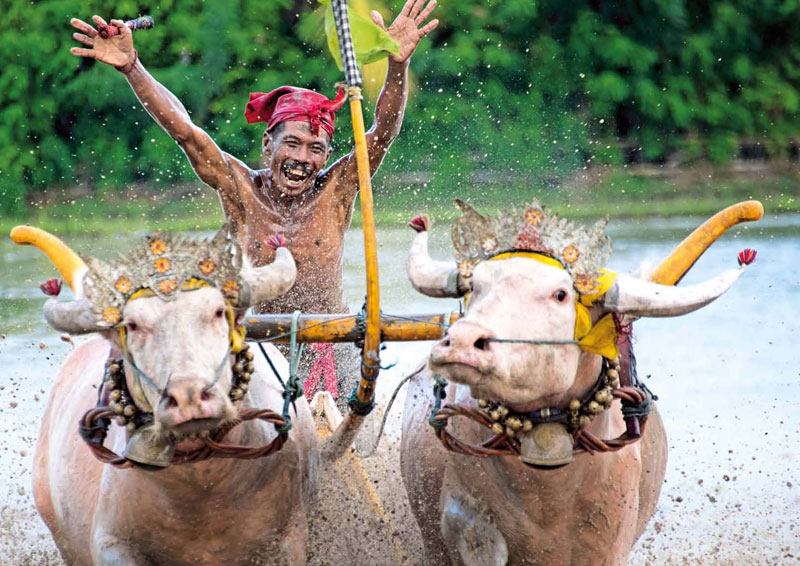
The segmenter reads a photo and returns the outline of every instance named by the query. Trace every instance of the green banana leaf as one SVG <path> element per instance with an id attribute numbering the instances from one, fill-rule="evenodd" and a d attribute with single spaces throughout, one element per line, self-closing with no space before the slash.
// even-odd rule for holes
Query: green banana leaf
<path id="1" fill-rule="evenodd" d="M 373 23 L 371 19 L 354 10 L 348 1 L 348 13 L 354 50 L 359 67 L 376 61 L 391 54 L 399 54 L 398 44 L 383 30 Z M 319 3 L 325 6 L 324 27 L 329 49 L 339 69 L 343 71 L 343 67 L 332 7 L 330 0 L 318 0 Z"/>

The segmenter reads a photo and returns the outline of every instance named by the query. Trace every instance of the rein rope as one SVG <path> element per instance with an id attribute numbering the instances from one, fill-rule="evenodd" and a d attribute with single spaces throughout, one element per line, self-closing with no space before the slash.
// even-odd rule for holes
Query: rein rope
<path id="1" fill-rule="evenodd" d="M 626 427 L 626 431 L 616 438 L 603 440 L 586 430 L 590 422 L 585 416 L 583 422 L 575 418 L 578 409 L 571 407 L 565 410 L 553 409 L 542 409 L 529 414 L 525 418 L 533 425 L 556 422 L 568 423 L 573 412 L 573 425 L 577 422 L 578 426 L 569 426 L 574 442 L 573 454 L 617 451 L 640 440 L 652 407 L 652 401 L 657 399 L 638 378 L 631 343 L 631 324 L 623 325 L 619 319 L 615 319 L 619 333 L 620 359 L 618 364 L 606 359 L 597 382 L 586 398 L 578 405 L 581 412 L 592 403 L 608 376 L 611 376 L 610 394 L 613 398 L 621 400 L 622 406 L 621 410 Z M 428 423 L 434 428 L 436 436 L 447 450 L 460 454 L 485 458 L 493 456 L 520 455 L 521 445 L 519 430 L 498 429 L 498 422 L 484 410 L 464 404 L 441 404 L 447 396 L 448 382 L 440 376 L 434 375 L 434 405 Z M 447 431 L 448 420 L 456 416 L 469 418 L 496 434 L 479 444 L 473 444 L 460 440 Z M 530 343 L 548 343 L 543 341 L 523 341 Z"/>
<path id="2" fill-rule="evenodd" d="M 303 391 L 297 373 L 297 369 L 303 345 L 296 349 L 297 321 L 301 311 L 295 311 L 292 323 L 292 346 L 290 358 L 290 376 L 285 385 L 260 343 L 260 347 L 283 388 L 284 405 L 282 415 L 269 409 L 246 409 L 239 411 L 238 417 L 219 426 L 202 439 L 203 446 L 190 451 L 175 450 L 171 461 L 172 465 L 188 464 L 216 458 L 254 459 L 269 456 L 281 450 L 287 440 L 292 424 L 289 407 Z M 129 433 L 138 425 L 152 423 L 152 412 L 137 410 L 125 383 L 125 375 L 122 366 L 123 360 L 133 369 L 137 386 L 141 378 L 160 395 L 165 395 L 166 389 L 159 388 L 154 381 L 138 368 L 128 353 L 125 332 L 121 331 L 123 359 L 115 360 L 110 357 L 106 365 L 106 373 L 98 393 L 98 399 L 96 407 L 86 412 L 79 423 L 79 434 L 99 461 L 121 469 L 136 467 L 143 470 L 154 471 L 165 468 L 141 463 L 121 456 L 104 446 L 111 420 L 115 417 L 120 427 L 127 424 Z M 257 419 L 273 424 L 278 434 L 270 443 L 259 447 L 223 444 L 224 437 L 234 428 L 244 422 Z M 234 403 L 242 398 L 249 387 L 249 381 L 254 370 L 253 355 L 246 342 L 241 341 L 233 368 L 232 388 L 229 396 Z M 240 330 L 231 325 L 231 340 L 223 360 L 217 369 L 210 388 L 220 379 L 234 346 L 234 334 L 241 335 Z M 108 391 L 109 385 L 118 381 L 120 389 Z"/>

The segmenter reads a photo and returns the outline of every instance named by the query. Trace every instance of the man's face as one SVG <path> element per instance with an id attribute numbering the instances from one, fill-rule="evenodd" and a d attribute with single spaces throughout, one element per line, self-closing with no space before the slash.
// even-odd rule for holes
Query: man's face
<path id="1" fill-rule="evenodd" d="M 316 178 L 327 162 L 331 152 L 330 141 L 326 132 L 320 129 L 317 135 L 313 135 L 309 123 L 299 121 L 287 121 L 276 126 L 264 139 L 264 153 L 270 169 L 273 186 L 285 195 L 292 196 L 301 195 L 314 186 Z"/>

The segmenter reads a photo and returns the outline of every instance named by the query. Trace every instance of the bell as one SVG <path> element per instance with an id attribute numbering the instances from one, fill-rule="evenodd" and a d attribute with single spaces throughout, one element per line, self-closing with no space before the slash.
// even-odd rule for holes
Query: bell
<path id="1" fill-rule="evenodd" d="M 132 433 L 123 452 L 123 456 L 129 460 L 143 464 L 165 468 L 171 464 L 175 449 L 175 444 L 162 436 L 154 434 L 153 429 L 154 424 L 140 428 Z"/>
<path id="2" fill-rule="evenodd" d="M 536 426 L 530 431 L 522 434 L 521 441 L 520 459 L 527 464 L 546 467 L 555 467 L 567 464 L 573 460 L 573 438 L 564 425 L 557 423 L 544 423 Z"/>
<path id="3" fill-rule="evenodd" d="M 254 357 L 254 356 L 253 352 L 247 351 L 245 351 L 244 354 L 244 358 L 248 361 L 252 361 Z"/>

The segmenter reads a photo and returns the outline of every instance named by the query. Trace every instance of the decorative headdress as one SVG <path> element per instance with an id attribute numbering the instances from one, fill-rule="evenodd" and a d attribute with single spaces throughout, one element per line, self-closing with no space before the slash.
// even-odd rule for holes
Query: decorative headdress
<path id="1" fill-rule="evenodd" d="M 511 212 L 491 217 L 484 217 L 464 201 L 456 199 L 456 204 L 464 214 L 451 225 L 451 234 L 460 275 L 468 281 L 476 264 L 508 251 L 530 251 L 550 257 L 560 263 L 571 275 L 575 289 L 580 295 L 590 295 L 599 291 L 602 271 L 611 253 L 611 241 L 605 233 L 607 218 L 588 227 L 577 226 L 540 205 L 536 201 L 521 211 L 513 207 Z"/>
<path id="2" fill-rule="evenodd" d="M 108 263 L 90 256 L 81 256 L 85 262 L 88 270 L 83 281 L 83 288 L 86 298 L 90 300 L 99 326 L 112 327 L 121 321 L 123 308 L 128 301 L 141 295 L 151 293 L 166 301 L 174 300 L 180 291 L 209 286 L 219 288 L 225 297 L 235 305 L 238 301 L 241 288 L 240 273 L 242 266 L 242 253 L 236 240 L 225 227 L 210 239 L 192 239 L 164 233 L 151 233 L 125 255 L 121 254 L 118 260 Z"/>

